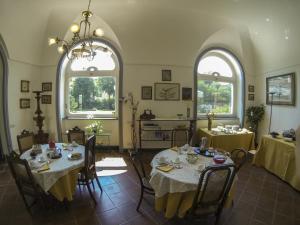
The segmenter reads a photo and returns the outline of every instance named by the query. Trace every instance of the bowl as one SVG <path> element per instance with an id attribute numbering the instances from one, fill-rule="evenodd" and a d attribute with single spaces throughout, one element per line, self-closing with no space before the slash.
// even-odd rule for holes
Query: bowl
<path id="1" fill-rule="evenodd" d="M 217 164 L 221 164 L 225 162 L 227 158 L 225 155 L 216 155 L 213 157 L 213 161 Z"/>

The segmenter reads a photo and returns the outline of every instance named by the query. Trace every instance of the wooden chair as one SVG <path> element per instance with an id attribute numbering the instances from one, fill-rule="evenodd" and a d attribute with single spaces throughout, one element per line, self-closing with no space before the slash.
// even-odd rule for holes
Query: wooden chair
<path id="1" fill-rule="evenodd" d="M 215 224 L 217 224 L 223 208 L 223 206 L 228 195 L 228 193 L 232 185 L 235 174 L 235 167 L 232 163 L 227 165 L 223 165 L 213 166 L 208 167 L 201 173 L 196 193 L 193 202 L 192 208 L 188 212 L 186 217 L 189 221 L 193 221 L 211 215 L 215 215 Z"/>
<path id="2" fill-rule="evenodd" d="M 189 139 L 188 141 L 189 135 L 189 131 L 186 129 L 173 129 L 172 132 L 172 141 L 171 145 L 173 145 L 170 147 L 179 146 L 177 147 L 182 146 L 189 143 Z"/>
<path id="3" fill-rule="evenodd" d="M 69 130 L 68 131 L 68 141 L 70 144 L 73 140 L 74 141 L 79 144 L 82 145 L 86 144 L 85 143 L 85 132 L 78 127 L 76 125 L 75 127 Z"/>
<path id="4" fill-rule="evenodd" d="M 152 195 L 155 195 L 154 190 L 151 186 L 149 182 L 149 177 L 146 176 L 145 169 L 142 161 L 140 157 L 139 153 L 135 152 L 130 152 L 130 158 L 135 170 L 137 174 L 139 179 L 141 191 L 140 196 L 140 198 L 136 209 L 138 212 L 143 198 L 144 193 Z"/>
<path id="5" fill-rule="evenodd" d="M 86 185 L 88 189 L 90 195 L 95 204 L 97 204 L 97 202 L 91 190 L 90 184 L 92 184 L 93 188 L 95 189 L 93 181 L 95 179 L 102 193 L 102 188 L 100 183 L 96 172 L 95 159 L 95 144 L 96 138 L 94 134 L 93 136 L 89 137 L 85 145 L 85 163 L 84 167 L 80 172 L 78 180 L 79 189 L 81 184 L 82 185 Z"/>
<path id="6" fill-rule="evenodd" d="M 23 130 L 20 135 L 17 135 L 17 140 L 20 153 L 21 154 L 26 151 L 32 148 L 32 146 L 35 142 L 34 139 L 34 135 L 33 133 L 26 130 Z"/>
<path id="7" fill-rule="evenodd" d="M 233 150 L 232 150 L 230 154 L 230 158 L 232 159 L 235 164 L 236 168 L 236 172 L 238 172 L 240 168 L 244 165 L 247 160 L 248 152 L 242 148 L 237 148 Z"/>
<path id="8" fill-rule="evenodd" d="M 19 155 L 14 152 L 12 152 L 7 158 L 9 167 L 17 186 L 25 205 L 27 210 L 31 213 L 30 208 L 38 201 L 40 201 L 44 207 L 46 206 L 45 201 L 45 197 L 44 199 L 45 194 L 44 192 L 36 182 L 31 172 L 31 170 L 26 159 L 23 160 L 19 158 Z M 33 198 L 33 200 L 31 204 L 29 202 L 26 197 L 28 197 L 26 196 Z"/>

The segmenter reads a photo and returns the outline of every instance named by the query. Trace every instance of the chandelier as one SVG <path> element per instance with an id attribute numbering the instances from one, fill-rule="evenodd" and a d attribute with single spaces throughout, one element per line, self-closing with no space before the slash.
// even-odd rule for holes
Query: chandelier
<path id="1" fill-rule="evenodd" d="M 70 31 L 74 34 L 71 42 L 58 38 L 59 37 L 54 38 L 52 37 L 48 39 L 49 46 L 56 44 L 58 47 L 57 49 L 60 54 L 66 53 L 68 59 L 72 60 L 82 58 L 86 58 L 89 60 L 93 60 L 96 53 L 96 47 L 93 46 L 93 38 L 103 36 L 103 30 L 99 28 L 95 29 L 91 35 L 90 27 L 91 29 L 91 24 L 89 20 L 93 14 L 90 9 L 91 0 L 89 2 L 87 10 L 82 12 L 82 19 L 79 24 L 73 23 L 70 27 Z M 76 46 L 76 43 L 80 43 L 80 44 Z M 97 45 L 97 50 L 99 47 Z"/>

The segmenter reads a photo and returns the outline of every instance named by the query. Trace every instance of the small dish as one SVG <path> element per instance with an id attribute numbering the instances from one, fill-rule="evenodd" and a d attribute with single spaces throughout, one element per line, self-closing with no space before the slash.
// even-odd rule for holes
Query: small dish
<path id="1" fill-rule="evenodd" d="M 71 154 L 67 154 L 69 155 L 67 156 L 69 160 L 78 160 L 82 158 L 82 154 L 80 153 L 69 153 Z"/>
<path id="2" fill-rule="evenodd" d="M 224 155 L 216 155 L 213 157 L 213 161 L 217 164 L 222 164 L 226 161 L 227 157 Z"/>

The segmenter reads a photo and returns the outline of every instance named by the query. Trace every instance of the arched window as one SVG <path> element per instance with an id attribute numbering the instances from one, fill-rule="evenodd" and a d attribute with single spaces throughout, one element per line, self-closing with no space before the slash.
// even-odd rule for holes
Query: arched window
<path id="1" fill-rule="evenodd" d="M 214 112 L 216 117 L 238 117 L 243 120 L 244 95 L 243 74 L 242 68 L 237 59 L 228 51 L 221 49 L 212 49 L 207 51 L 200 56 L 197 65 L 196 63 L 197 73 L 197 117 L 205 116 L 209 112 Z"/>
<path id="2" fill-rule="evenodd" d="M 118 108 L 118 92 L 118 85 L 119 81 L 118 77 L 119 73 L 119 69 L 118 60 L 112 49 L 111 49 L 103 43 L 98 42 L 94 42 L 96 50 L 94 59 L 90 61 L 86 58 L 80 58 L 69 61 L 66 67 L 65 80 L 65 92 L 66 116 L 75 118 L 78 117 L 92 117 L 99 118 L 108 117 L 112 118 L 117 116 Z"/>

